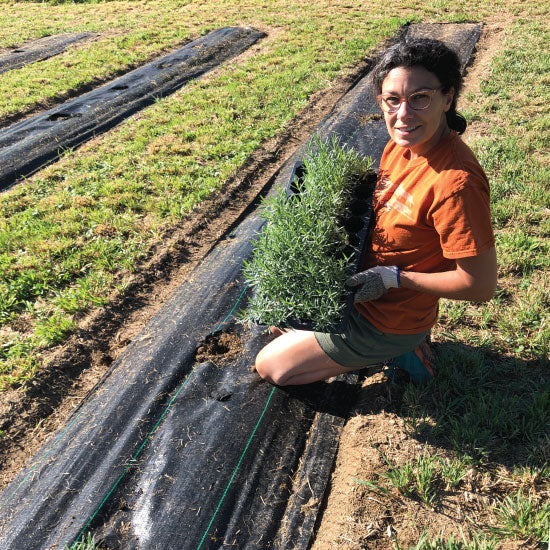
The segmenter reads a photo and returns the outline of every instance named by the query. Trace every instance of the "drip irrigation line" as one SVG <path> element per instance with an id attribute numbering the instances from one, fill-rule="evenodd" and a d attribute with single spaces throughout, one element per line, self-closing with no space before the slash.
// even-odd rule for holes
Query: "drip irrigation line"
<path id="1" fill-rule="evenodd" d="M 250 283 L 248 282 L 247 282 L 244 287 L 242 291 L 231 310 L 230 311 L 223 321 L 219 324 L 217 328 L 213 330 L 211 334 L 214 335 L 223 325 L 231 316 L 235 310 L 247 289 Z"/>
<path id="2" fill-rule="evenodd" d="M 83 413 L 87 409 L 84 407 L 66 427 L 53 442 L 52 446 L 46 450 L 43 454 L 38 460 L 31 468 L 27 475 L 23 479 L 17 486 L 14 490 L 2 504 L 0 504 L 0 511 L 9 503 L 12 498 L 27 481 L 31 475 L 44 461 L 47 456 L 53 451 L 55 447 L 63 438 L 67 432 L 76 421 Z"/>
<path id="3" fill-rule="evenodd" d="M 92 521 L 97 515 L 125 475 L 135 462 L 145 446 L 156 430 L 172 405 L 174 401 L 185 386 L 195 371 L 194 367 L 171 399 L 156 423 L 144 440 L 122 473 L 113 485 L 98 507 L 90 517 L 74 541 L 70 548 L 72 550 L 79 541 Z M 251 435 L 235 470 L 205 533 L 203 541 L 221 505 L 246 452 L 255 433 L 266 411 L 275 389 L 275 386 L 270 395 L 263 411 Z M 213 334 L 218 331 L 223 324 L 229 319 L 247 290 L 249 283 L 247 283 L 230 311 L 224 319 L 212 333 Z M 28 475 L 20 484 L 20 485 L 27 479 Z M 66 429 L 65 432 L 69 429 L 70 424 Z"/>
<path id="4" fill-rule="evenodd" d="M 238 470 L 254 436 L 266 412 L 272 397 L 276 389 L 274 385 L 262 412 L 251 434 L 239 460 L 227 485 L 222 495 L 214 513 L 208 525 L 196 550 L 200 550 L 201 547 L 224 500 Z"/>
<path id="5" fill-rule="evenodd" d="M 73 543 L 70 548 L 73 549 L 83 535 L 85 531 L 90 524 L 99 512 L 105 503 L 128 471 L 135 462 L 145 446 L 153 434 L 179 394 L 185 386 L 195 370 L 193 369 L 186 378 L 175 394 L 171 399 L 155 425 L 146 437 L 137 451 L 131 459 L 122 473 L 114 484 L 98 507 L 88 520 L 74 542 Z"/>

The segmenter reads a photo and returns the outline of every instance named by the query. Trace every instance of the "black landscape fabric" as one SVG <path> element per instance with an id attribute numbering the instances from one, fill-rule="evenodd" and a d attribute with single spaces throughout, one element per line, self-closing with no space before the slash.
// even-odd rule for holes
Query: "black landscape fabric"
<path id="1" fill-rule="evenodd" d="M 249 370 L 256 353 L 269 339 L 261 327 L 249 329 L 234 322 L 234 312 L 245 305 L 248 293 L 241 276 L 242 261 L 251 254 L 251 242 L 261 229 L 262 221 L 255 207 L 213 250 L 114 364 L 111 370 L 75 411 L 66 424 L 3 492 L 0 498 L 0 548 L 8 550 L 62 548 L 90 531 L 103 541 L 101 547 L 150 550 L 187 549 L 308 549 L 311 541 L 338 444 L 339 431 L 352 405 L 357 378 L 353 375 L 302 387 L 274 388 Z M 378 160 L 387 138 L 381 120 L 377 119 L 374 97 L 366 77 L 347 93 L 317 129 L 322 138 L 337 132 L 343 142 Z M 271 184 L 285 187 L 295 164 L 307 151 L 304 145 L 284 166 Z M 471 53 L 479 28 L 473 25 L 468 36 Z"/>
<path id="2" fill-rule="evenodd" d="M 38 39 L 15 48 L 7 53 L 0 55 L 0 74 L 12 70 L 20 68 L 30 63 L 44 60 L 57 55 L 65 51 L 69 46 L 82 41 L 93 36 L 93 33 L 76 33 L 50 36 Z"/>
<path id="3" fill-rule="evenodd" d="M 197 78 L 222 63 L 238 55 L 262 38 L 266 34 L 251 28 L 227 27 L 216 30 L 176 51 L 135 70 L 107 84 L 56 107 L 11 126 L 0 131 L 0 190 L 10 186 L 23 176 L 28 176 L 55 159 L 65 150 L 79 145 L 92 137 L 108 130 L 139 110 L 174 92 L 191 80 Z"/>

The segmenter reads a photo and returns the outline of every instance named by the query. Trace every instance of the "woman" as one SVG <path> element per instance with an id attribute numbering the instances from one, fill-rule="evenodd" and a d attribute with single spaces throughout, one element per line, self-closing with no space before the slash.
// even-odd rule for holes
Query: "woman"
<path id="1" fill-rule="evenodd" d="M 356 307 L 343 334 L 334 334 L 293 330 L 284 332 L 272 326 L 271 332 L 278 337 L 261 350 L 256 359 L 256 368 L 260 376 L 277 385 L 290 385 L 310 383 L 398 357 L 397 365 L 413 365 L 412 378 L 422 379 L 431 374 L 429 363 L 417 360 L 429 351 L 426 340 L 437 318 L 439 298 L 478 301 L 490 300 L 495 293 L 497 273 L 495 248 L 490 216 L 488 180 L 474 155 L 458 136 L 466 129 L 466 121 L 455 109 L 462 82 L 460 63 L 456 54 L 441 42 L 429 39 L 412 39 L 394 45 L 382 54 L 371 74 L 390 138 L 382 156 L 374 199 L 375 222 L 371 249 L 365 252 L 361 271 L 346 282 L 355 292 Z M 418 370 L 424 363 L 429 370 L 423 373 Z"/>

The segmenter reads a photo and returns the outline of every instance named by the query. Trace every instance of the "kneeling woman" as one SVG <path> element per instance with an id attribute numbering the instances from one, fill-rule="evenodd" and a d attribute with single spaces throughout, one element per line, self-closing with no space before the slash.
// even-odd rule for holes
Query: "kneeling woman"
<path id="1" fill-rule="evenodd" d="M 272 326 L 271 332 L 277 337 L 262 349 L 256 359 L 256 368 L 261 377 L 277 385 L 307 384 L 410 353 L 420 357 L 428 351 L 426 339 L 437 318 L 439 297 L 483 302 L 492 298 L 495 292 L 497 267 L 490 213 L 488 181 L 475 156 L 459 136 L 466 129 L 466 120 L 456 112 L 457 98 L 462 85 L 460 63 L 456 54 L 438 40 L 416 39 L 396 44 L 383 53 L 371 74 L 390 138 L 382 155 L 374 200 L 375 223 L 371 248 L 364 253 L 363 271 L 350 278 L 348 284 L 355 289 L 355 308 L 344 333 L 338 334 L 296 330 L 284 331 Z"/>

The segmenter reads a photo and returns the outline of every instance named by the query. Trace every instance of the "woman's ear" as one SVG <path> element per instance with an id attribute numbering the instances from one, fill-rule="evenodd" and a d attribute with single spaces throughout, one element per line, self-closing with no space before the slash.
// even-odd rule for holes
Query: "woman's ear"
<path id="1" fill-rule="evenodd" d="M 445 95 L 444 112 L 450 111 L 449 110 L 453 101 L 455 93 L 455 91 L 454 87 L 451 87 L 447 93 Z"/>

